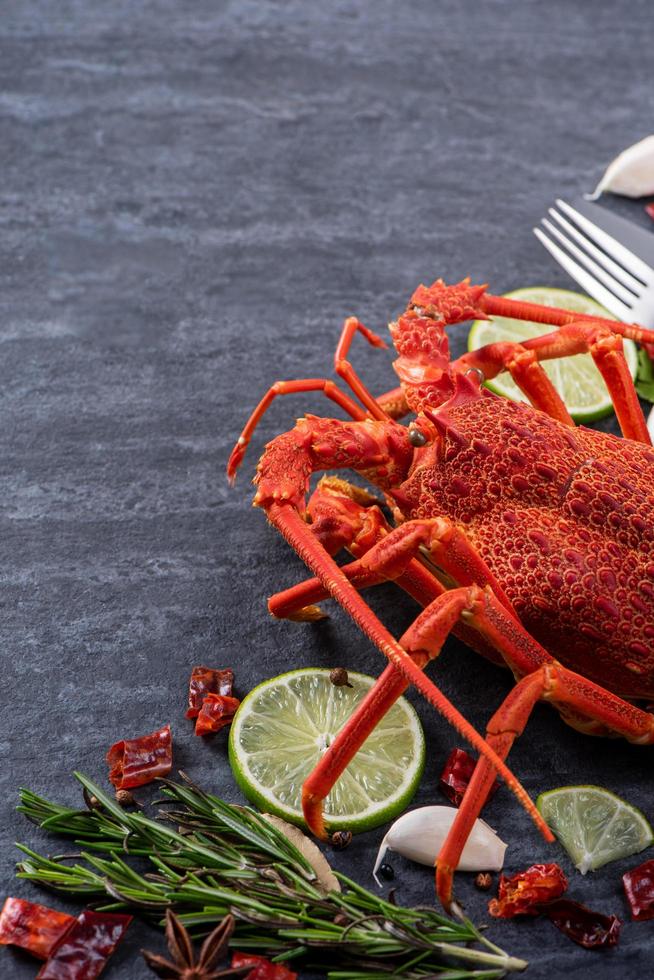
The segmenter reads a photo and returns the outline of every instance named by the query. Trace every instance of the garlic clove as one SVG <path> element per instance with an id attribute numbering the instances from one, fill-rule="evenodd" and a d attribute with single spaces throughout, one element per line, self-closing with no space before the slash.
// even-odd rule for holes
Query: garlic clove
<path id="1" fill-rule="evenodd" d="M 586 195 L 588 200 L 595 200 L 605 191 L 634 198 L 646 196 L 654 194 L 654 134 L 636 143 L 625 150 L 610 163 L 592 195 Z"/>
<path id="2" fill-rule="evenodd" d="M 395 821 L 381 842 L 373 871 L 373 875 L 378 885 L 383 887 L 377 873 L 384 860 L 387 850 L 392 850 L 409 859 L 428 866 L 434 866 L 440 850 L 459 810 L 446 806 L 427 806 L 407 812 Z M 507 845 L 500 838 L 482 819 L 476 819 L 459 861 L 458 870 L 469 871 L 499 871 L 503 866 Z"/>

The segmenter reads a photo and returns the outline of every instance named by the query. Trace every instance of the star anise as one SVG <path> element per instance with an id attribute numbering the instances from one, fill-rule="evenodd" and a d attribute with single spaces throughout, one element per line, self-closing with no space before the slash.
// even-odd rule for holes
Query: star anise
<path id="1" fill-rule="evenodd" d="M 172 961 L 146 950 L 140 950 L 148 966 L 156 975 L 164 980 L 217 980 L 230 977 L 243 977 L 252 970 L 251 966 L 232 968 L 216 969 L 217 963 L 227 955 L 229 940 L 234 928 L 235 921 L 232 915 L 226 916 L 205 940 L 196 959 L 194 948 L 188 932 L 181 921 L 171 910 L 167 910 L 165 935 Z"/>

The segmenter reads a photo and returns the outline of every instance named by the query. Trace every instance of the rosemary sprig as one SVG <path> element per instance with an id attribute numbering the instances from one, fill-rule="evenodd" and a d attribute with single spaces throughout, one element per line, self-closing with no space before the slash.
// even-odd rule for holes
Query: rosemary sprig
<path id="1" fill-rule="evenodd" d="M 510 957 L 484 937 L 467 918 L 455 922 L 430 908 L 411 909 L 393 905 L 338 873 L 342 892 L 325 892 L 311 864 L 281 832 L 250 808 L 230 805 L 184 779 L 182 783 L 162 780 L 163 804 L 171 806 L 153 818 L 123 809 L 87 777 L 75 774 L 87 793 L 99 802 L 95 809 L 76 810 L 53 803 L 28 790 L 21 790 L 19 810 L 46 831 L 74 839 L 80 853 L 47 857 L 18 844 L 25 857 L 18 865 L 18 876 L 94 903 L 105 910 L 131 909 L 161 926 L 166 909 L 172 909 L 195 935 L 205 935 L 228 913 L 236 919 L 234 945 L 285 961 L 301 957 L 305 963 L 324 969 L 332 965 L 331 980 L 373 980 L 396 976 L 411 980 L 438 977 L 442 980 L 496 979 L 526 967 L 526 962 Z"/>

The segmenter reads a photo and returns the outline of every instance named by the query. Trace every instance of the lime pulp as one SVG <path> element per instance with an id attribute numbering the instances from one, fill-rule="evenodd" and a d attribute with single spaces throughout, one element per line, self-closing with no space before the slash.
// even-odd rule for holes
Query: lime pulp
<path id="1" fill-rule="evenodd" d="M 595 870 L 612 861 L 635 854 L 651 844 L 654 838 L 651 827 L 642 812 L 611 792 L 600 787 L 583 785 L 561 787 L 541 794 L 537 800 L 537 806 L 543 817 L 568 853 L 579 871 L 583 874 L 590 870 Z"/>
<path id="2" fill-rule="evenodd" d="M 248 694 L 239 708 L 231 727 L 229 742 L 229 756 L 235 778 L 244 795 L 258 807 L 304 827 L 301 803 L 302 784 L 376 679 L 348 671 L 351 687 L 333 685 L 326 669 L 311 668 L 293 671 L 265 681 Z M 416 789 L 424 768 L 425 748 L 423 732 L 415 710 L 401 697 L 374 729 L 332 789 L 324 803 L 325 823 L 331 829 L 369 830 L 392 819 L 406 808 Z"/>

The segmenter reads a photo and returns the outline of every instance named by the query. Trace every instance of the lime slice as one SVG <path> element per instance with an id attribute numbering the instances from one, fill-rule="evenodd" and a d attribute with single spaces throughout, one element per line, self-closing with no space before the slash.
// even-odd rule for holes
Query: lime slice
<path id="1" fill-rule="evenodd" d="M 639 852 L 651 844 L 654 839 L 651 826 L 640 811 L 612 793 L 600 787 L 583 785 L 562 787 L 541 794 L 537 800 L 537 806 L 543 817 L 569 854 L 578 870 L 583 874 L 590 870 L 595 870 L 607 863 Z"/>
<path id="2" fill-rule="evenodd" d="M 373 684 L 376 679 L 349 671 L 350 687 L 331 684 L 328 670 L 311 668 L 293 671 L 265 681 L 248 694 L 240 706 L 232 723 L 229 740 L 229 756 L 236 781 L 246 797 L 260 808 L 305 827 L 301 807 L 301 791 L 303 782 Z M 333 829 L 368 830 L 392 819 L 406 808 L 416 789 L 424 768 L 425 750 L 424 736 L 416 712 L 404 698 L 400 698 L 371 734 L 326 798 L 324 809 L 327 826 Z"/>
<path id="3" fill-rule="evenodd" d="M 589 353 L 572 356 L 543 362 L 543 366 L 574 419 L 580 422 L 590 422 L 608 415 L 614 408 L 604 382 Z M 477 320 L 473 324 L 468 337 L 468 350 L 472 351 L 487 344 L 502 341 L 519 342 L 557 329 L 540 323 L 501 317 L 494 317 L 486 321 Z M 585 295 L 568 290 L 546 287 L 527 287 L 506 294 L 506 297 L 548 306 L 555 306 L 582 313 L 612 319 L 616 319 L 600 305 Z M 507 371 L 486 383 L 490 389 L 513 400 L 526 401 L 526 397 L 514 383 Z M 624 351 L 631 375 L 635 378 L 638 365 L 636 345 L 632 341 L 624 339 Z"/>

